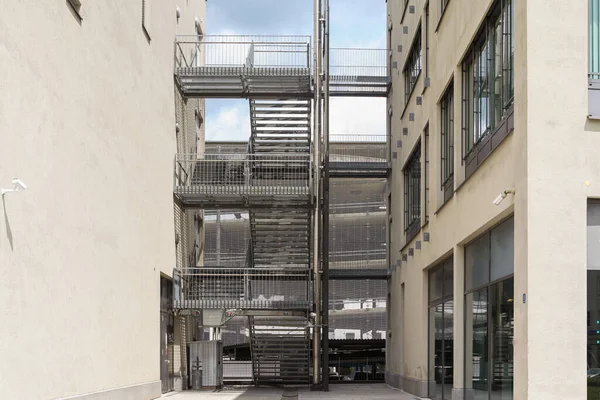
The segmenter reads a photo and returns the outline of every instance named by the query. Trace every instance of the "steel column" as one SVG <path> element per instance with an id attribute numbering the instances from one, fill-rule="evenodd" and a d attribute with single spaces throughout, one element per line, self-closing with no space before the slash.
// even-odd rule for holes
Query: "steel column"
<path id="1" fill-rule="evenodd" d="M 329 113 L 329 40 L 329 0 L 325 0 L 324 54 L 324 97 L 323 115 L 324 151 L 324 156 L 323 165 L 324 169 L 323 184 L 323 208 L 322 212 L 323 220 L 322 243 L 322 313 L 322 357 L 323 361 L 322 372 L 322 380 L 323 390 L 329 391 L 329 340 L 328 336 L 329 298 L 329 214 Z"/>
<path id="2" fill-rule="evenodd" d="M 320 204 L 321 199 L 320 192 L 320 166 L 321 120 L 321 0 L 314 0 L 314 83 L 315 107 L 314 118 L 315 126 L 313 140 L 314 189 L 315 199 L 313 233 L 313 275 L 314 311 L 315 315 L 313 321 L 313 385 L 318 385 L 320 380 L 319 368 L 320 350 L 320 337 L 319 333 L 320 327 L 320 244 L 319 236 Z"/>

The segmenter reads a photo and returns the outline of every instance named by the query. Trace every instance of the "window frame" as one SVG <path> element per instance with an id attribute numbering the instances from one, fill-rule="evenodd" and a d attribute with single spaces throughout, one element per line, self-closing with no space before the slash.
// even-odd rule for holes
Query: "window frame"
<path id="1" fill-rule="evenodd" d="M 404 187 L 404 230 L 407 242 L 414 238 L 421 228 L 420 222 L 421 218 L 421 140 L 419 140 L 408 159 L 403 169 Z"/>
<path id="2" fill-rule="evenodd" d="M 452 307 L 455 307 L 454 296 L 454 262 L 452 254 L 433 267 L 428 271 L 428 305 L 427 309 L 428 321 L 428 334 L 427 338 L 428 348 L 428 371 L 431 371 L 431 352 L 435 350 L 435 343 L 433 350 L 431 346 L 431 340 L 432 328 L 435 329 L 435 326 L 432 327 L 430 315 L 432 308 L 434 309 L 441 305 L 442 307 L 442 338 L 441 342 L 442 352 L 442 382 L 446 376 L 445 373 L 446 367 L 443 359 L 446 347 L 445 328 L 446 325 L 444 321 L 446 315 L 445 310 L 448 303 L 452 302 Z M 440 297 L 432 300 L 432 286 L 434 273 L 441 271 L 442 284 Z M 446 279 L 449 274 L 452 285 L 452 291 L 446 294 Z M 431 387 L 428 384 L 428 396 L 432 398 Z M 451 396 L 446 397 L 444 388 L 442 393 L 443 399 L 447 399 Z M 451 368 L 454 369 L 454 363 L 452 363 Z M 431 376 L 427 379 L 431 383 Z M 435 364 L 434 367 L 434 376 L 435 378 Z M 452 341 L 454 341 L 454 331 Z M 456 350 L 453 347 L 453 352 Z"/>
<path id="3" fill-rule="evenodd" d="M 513 108 L 514 102 L 514 0 L 496 0 L 490 11 L 486 16 L 478 33 L 461 63 L 462 76 L 461 95 L 461 109 L 462 162 L 467 164 L 465 178 L 469 177 L 474 171 L 514 128 Z M 491 137 L 494 137 L 493 143 L 489 143 Z M 475 159 L 476 165 L 471 165 Z"/>
<path id="4" fill-rule="evenodd" d="M 403 68 L 403 72 L 405 93 L 405 105 L 407 105 L 421 75 L 422 69 L 422 37 L 421 24 L 419 24 L 414 37 L 406 60 Z"/>
<path id="5" fill-rule="evenodd" d="M 452 197 L 454 190 L 454 82 L 451 81 L 443 95 L 439 103 L 440 111 L 440 165 L 441 189 L 444 195 L 443 198 L 445 203 Z"/>
<path id="6" fill-rule="evenodd" d="M 588 3 L 588 78 L 597 80 L 600 79 L 600 2 L 597 0 L 589 0 Z"/>
<path id="7" fill-rule="evenodd" d="M 430 146 L 429 125 L 429 121 L 425 127 L 423 131 L 424 141 L 424 166 L 423 170 L 424 176 L 424 197 L 423 201 L 424 213 L 424 221 L 423 225 L 426 225 L 429 221 L 429 182 Z"/>

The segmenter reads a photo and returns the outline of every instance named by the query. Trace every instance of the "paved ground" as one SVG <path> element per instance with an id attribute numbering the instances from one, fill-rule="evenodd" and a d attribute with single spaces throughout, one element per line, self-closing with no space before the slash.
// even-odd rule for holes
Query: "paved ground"
<path id="1" fill-rule="evenodd" d="M 319 400 L 323 399 L 354 400 L 360 400 L 364 399 L 375 400 L 413 400 L 418 398 L 413 396 L 391 388 L 384 384 L 339 384 L 335 385 L 330 385 L 330 392 L 324 392 L 310 391 L 307 387 L 296 390 L 271 388 L 244 388 L 226 389 L 215 391 L 205 391 L 199 392 L 189 391 L 173 394 L 164 395 L 162 399 L 171 400 L 273 400 Z"/>
<path id="2" fill-rule="evenodd" d="M 346 400 L 360 400 L 364 399 L 375 400 L 412 400 L 419 399 L 414 396 L 410 395 L 398 390 L 393 389 L 384 384 L 330 384 L 330 392 L 312 392 L 307 389 L 300 389 L 298 399 L 301 400 L 331 399 Z"/>

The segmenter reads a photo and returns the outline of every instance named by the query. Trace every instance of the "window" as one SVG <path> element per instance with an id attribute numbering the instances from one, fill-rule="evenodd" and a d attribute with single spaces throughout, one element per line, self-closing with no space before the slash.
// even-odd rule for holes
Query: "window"
<path id="1" fill-rule="evenodd" d="M 425 151 L 424 174 L 424 180 L 425 188 L 424 197 L 425 195 L 424 204 L 424 215 L 425 223 L 429 222 L 429 145 L 429 125 L 426 125 L 424 132 Z"/>
<path id="2" fill-rule="evenodd" d="M 453 278 L 453 258 L 450 257 L 434 268 L 429 273 L 429 342 L 428 346 L 429 390 L 428 396 L 432 399 L 451 399 L 453 376 Z"/>
<path id="3" fill-rule="evenodd" d="M 407 241 L 413 238 L 420 228 L 420 205 L 421 173 L 421 145 L 418 143 L 404 169 L 404 194 L 405 198 L 404 205 L 404 214 L 405 230 L 407 237 Z"/>
<path id="4" fill-rule="evenodd" d="M 589 0 L 589 77 L 592 79 L 600 79 L 600 0 Z"/>
<path id="5" fill-rule="evenodd" d="M 588 200 L 587 211 L 587 302 L 587 344 L 586 349 L 587 354 L 586 358 L 587 362 L 588 376 L 593 375 L 587 381 L 588 398 L 593 398 L 597 393 L 597 386 L 600 379 L 597 375 L 600 371 L 600 296 L 598 282 L 600 279 L 600 248 L 599 244 L 600 232 L 600 203 L 596 200 Z"/>
<path id="6" fill-rule="evenodd" d="M 417 80 L 421 72 L 422 49 L 421 48 L 421 28 L 419 27 L 416 33 L 415 38 L 408 56 L 403 72 L 405 83 L 405 102 L 407 103 L 416 85 Z"/>
<path id="7" fill-rule="evenodd" d="M 510 218 L 465 247 L 465 308 L 467 315 L 465 322 L 466 341 L 465 352 L 465 388 L 473 393 L 472 398 L 480 400 L 488 400 L 498 398 L 509 400 L 513 399 L 513 375 L 514 299 L 514 220 Z"/>
<path id="8" fill-rule="evenodd" d="M 425 6 L 425 45 L 426 49 L 425 58 L 425 77 L 428 78 L 429 76 L 429 31 L 430 27 L 429 22 L 429 1 Z"/>
<path id="9" fill-rule="evenodd" d="M 468 156 L 473 149 L 494 129 L 505 115 L 513 103 L 514 89 L 514 73 L 513 0 L 498 0 L 493 8 L 484 25 L 463 63 L 463 107 L 464 157 Z"/>
<path id="10" fill-rule="evenodd" d="M 453 101 L 453 83 L 451 83 L 443 97 L 440 103 L 441 115 L 441 183 L 441 188 L 444 194 L 444 204 L 453 195 L 454 159 L 454 131 L 453 126 L 454 122 Z"/>

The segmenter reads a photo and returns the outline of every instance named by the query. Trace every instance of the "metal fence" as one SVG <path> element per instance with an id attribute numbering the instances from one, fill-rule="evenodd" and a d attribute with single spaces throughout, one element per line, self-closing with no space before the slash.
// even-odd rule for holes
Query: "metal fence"
<path id="1" fill-rule="evenodd" d="M 175 40 L 175 68 L 218 67 L 259 68 L 299 68 L 306 69 L 310 68 L 311 54 L 311 41 L 310 36 L 276 36 L 254 35 L 209 35 L 203 36 L 190 35 L 186 36 L 177 36 Z"/>
<path id="2" fill-rule="evenodd" d="M 224 205 L 239 202 L 241 198 L 248 203 L 252 202 L 253 197 L 257 200 L 269 199 L 283 202 L 291 200 L 306 202 L 310 198 L 311 180 L 311 162 L 309 154 L 298 155 L 294 154 L 265 155 L 257 154 L 238 154 L 178 154 L 175 160 L 174 193 L 183 199 L 188 198 L 193 198 L 200 203 L 214 203 Z"/>
<path id="3" fill-rule="evenodd" d="M 227 308 L 258 309 L 307 309 L 310 303 L 309 270 L 291 267 L 245 268 L 229 268 L 199 267 L 185 269 L 180 273 L 182 290 L 182 298 L 175 301 L 175 308 L 192 309 Z"/>

